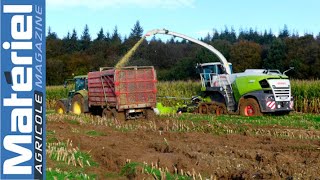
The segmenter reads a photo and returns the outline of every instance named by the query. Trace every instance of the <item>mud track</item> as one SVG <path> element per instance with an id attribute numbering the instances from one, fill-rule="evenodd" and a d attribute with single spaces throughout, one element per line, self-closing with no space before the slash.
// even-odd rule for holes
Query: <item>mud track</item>
<path id="1" fill-rule="evenodd" d="M 141 128 L 130 130 L 120 130 L 110 126 L 85 123 L 76 124 L 63 118 L 54 116 L 48 116 L 47 129 L 55 132 L 55 137 L 60 141 L 72 140 L 82 151 L 89 151 L 94 161 L 99 162 L 99 167 L 92 167 L 89 171 L 98 175 L 98 179 L 105 179 L 106 172 L 114 172 L 119 173 L 127 161 L 153 164 L 163 168 L 167 168 L 172 173 L 184 171 L 200 173 L 203 177 L 229 179 L 295 179 L 297 178 L 310 179 L 320 178 L 320 141 L 316 139 L 312 139 L 308 140 L 304 139 L 275 137 L 271 135 L 254 135 L 246 133 L 241 133 L 217 135 L 211 133 L 201 132 L 178 132 L 167 130 L 169 120 L 156 120 L 154 123 L 155 128 Z M 316 135 L 320 135 L 319 131 L 315 130 L 311 132 L 309 131 L 293 129 L 294 133 L 312 133 Z M 104 133 L 98 136 L 91 136 L 84 133 L 91 130 Z M 54 162 L 48 160 L 48 167 L 54 167 Z M 134 179 L 140 179 L 145 176 L 141 174 L 137 174 Z M 130 123 L 138 124 L 145 125 L 145 122 L 138 121 Z M 290 131 L 290 129 L 283 127 L 276 127 L 284 131 Z M 268 131 L 271 127 L 260 127 L 260 129 Z M 152 176 L 146 178 L 152 180 Z M 202 125 L 206 125 L 205 120 Z M 73 129 L 77 129 L 76 133 Z"/>

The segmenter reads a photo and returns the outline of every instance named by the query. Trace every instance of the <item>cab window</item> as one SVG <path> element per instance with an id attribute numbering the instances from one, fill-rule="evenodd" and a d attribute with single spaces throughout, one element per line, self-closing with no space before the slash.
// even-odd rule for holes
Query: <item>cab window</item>
<path id="1" fill-rule="evenodd" d="M 217 72 L 216 70 L 216 66 L 212 65 L 208 66 L 205 66 L 203 69 L 205 74 L 206 73 L 211 73 L 216 74 Z"/>
<path id="2" fill-rule="evenodd" d="M 87 79 L 79 79 L 81 78 L 75 80 L 75 91 L 77 91 L 85 89 L 86 85 L 85 80 Z"/>

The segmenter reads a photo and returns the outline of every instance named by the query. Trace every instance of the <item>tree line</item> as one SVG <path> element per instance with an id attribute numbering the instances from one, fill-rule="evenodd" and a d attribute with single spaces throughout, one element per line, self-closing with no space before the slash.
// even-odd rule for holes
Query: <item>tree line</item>
<path id="1" fill-rule="evenodd" d="M 294 70 L 287 73 L 291 78 L 300 79 L 318 79 L 320 76 L 320 32 L 316 37 L 312 34 L 305 34 L 301 37 L 296 33 L 291 33 L 285 25 L 276 37 L 271 30 L 266 30 L 262 33 L 252 29 L 246 30 L 242 30 L 237 34 L 234 29 L 228 29 L 227 27 L 221 32 L 216 31 L 200 39 L 218 49 L 226 58 L 229 62 L 233 63 L 234 72 L 242 72 L 246 69 L 278 69 L 282 72 L 290 67 L 294 67 Z M 118 31 L 117 26 L 114 28 L 112 33 L 106 32 L 101 28 L 95 39 L 91 38 L 89 28 L 86 24 L 81 36 L 74 30 L 63 38 L 59 38 L 56 33 L 49 28 L 47 36 L 47 85 L 55 85 L 62 84 L 65 79 L 78 75 L 86 74 L 90 71 L 95 71 L 102 67 L 113 67 L 134 45 L 142 36 L 144 31 L 138 20 L 134 25 L 129 36 L 122 36 Z M 194 43 L 179 39 L 172 38 L 164 42 L 160 39 L 153 37 L 149 42 L 145 40 L 130 60 L 128 65 L 147 66 L 155 66 L 159 80 L 176 80 L 199 79 L 199 75 L 196 72 L 195 67 L 197 63 L 214 62 L 219 60 L 214 54 Z"/>

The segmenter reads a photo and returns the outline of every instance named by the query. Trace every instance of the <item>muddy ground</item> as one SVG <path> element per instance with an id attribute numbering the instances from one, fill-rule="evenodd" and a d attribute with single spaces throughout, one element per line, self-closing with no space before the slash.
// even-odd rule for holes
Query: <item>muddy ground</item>
<path id="1" fill-rule="evenodd" d="M 263 134 L 252 134 L 245 131 L 240 133 L 217 134 L 200 130 L 198 131 L 174 131 L 172 127 L 177 125 L 171 123 L 171 119 L 160 118 L 152 122 L 138 121 L 125 123 L 121 122 L 110 125 L 80 122 L 76 124 L 77 119 L 71 120 L 60 115 L 49 115 L 47 118 L 47 131 L 53 131 L 55 138 L 59 141 L 63 141 L 72 140 L 74 144 L 78 146 L 81 151 L 89 152 L 92 157 L 100 166 L 87 169 L 89 173 L 96 174 L 98 179 L 108 179 L 107 175 L 111 172 L 118 174 L 125 165 L 127 161 L 145 163 L 155 165 L 163 169 L 167 168 L 172 174 L 182 171 L 189 174 L 201 174 L 202 178 L 237 179 L 295 179 L 299 178 L 306 179 L 320 179 L 320 140 L 316 138 L 307 139 L 303 138 L 277 137 L 267 133 Z M 320 133 L 317 129 L 312 131 L 308 130 L 278 126 L 277 129 L 290 132 L 291 131 L 300 137 L 299 134 L 303 135 L 311 134 L 315 137 L 320 137 Z M 132 176 L 115 176 L 114 179 L 125 179 L 129 178 L 138 179 L 153 179 L 153 175 L 146 175 L 138 172 Z M 262 132 L 266 132 L 275 127 L 265 126 L 258 129 Z M 55 168 L 55 162 L 48 158 L 47 167 Z M 89 131 L 100 132 L 100 135 L 91 136 L 85 133 Z M 198 126 L 211 126 L 208 122 L 204 121 Z M 132 127 L 127 124 L 133 124 Z M 200 179 L 198 175 L 196 179 Z"/>

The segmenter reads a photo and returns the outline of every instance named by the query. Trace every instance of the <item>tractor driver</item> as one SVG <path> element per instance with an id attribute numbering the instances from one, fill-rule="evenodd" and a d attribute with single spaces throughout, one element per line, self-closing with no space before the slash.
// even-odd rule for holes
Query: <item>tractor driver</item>
<path id="1" fill-rule="evenodd" d="M 76 79 L 76 91 L 85 89 L 85 79 L 82 79 L 78 78 L 80 79 Z"/>

